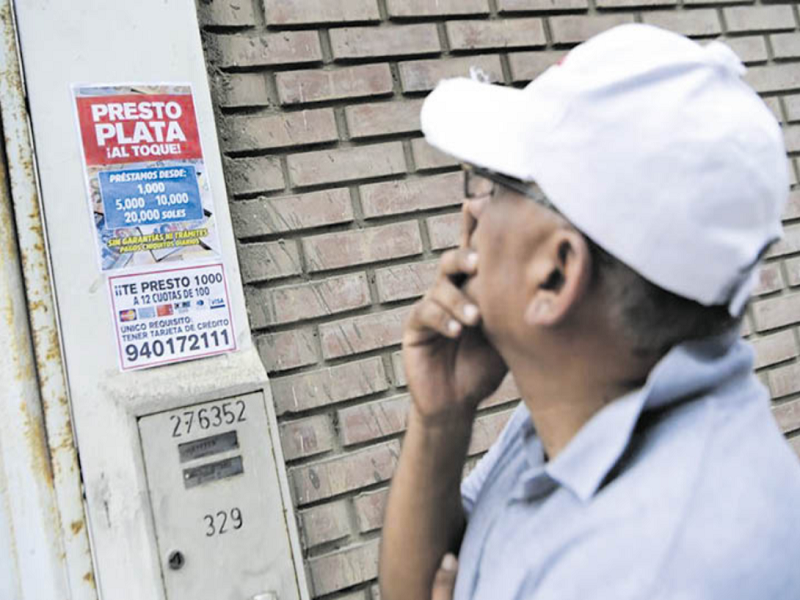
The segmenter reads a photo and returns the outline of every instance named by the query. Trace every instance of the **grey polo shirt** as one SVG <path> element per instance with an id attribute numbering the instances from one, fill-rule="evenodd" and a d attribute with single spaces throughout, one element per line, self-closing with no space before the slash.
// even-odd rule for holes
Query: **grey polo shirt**
<path id="1" fill-rule="evenodd" d="M 545 463 L 542 447 L 524 403 L 517 408 L 497 442 L 463 483 L 462 495 L 469 522 L 459 555 L 459 567 L 454 600 L 587 600 L 591 599 L 738 600 L 800 600 L 800 462 L 784 440 L 771 415 L 767 392 L 752 372 L 753 354 L 749 345 L 733 335 L 675 346 L 656 366 L 643 387 L 607 405 L 590 420 L 555 459 Z"/>

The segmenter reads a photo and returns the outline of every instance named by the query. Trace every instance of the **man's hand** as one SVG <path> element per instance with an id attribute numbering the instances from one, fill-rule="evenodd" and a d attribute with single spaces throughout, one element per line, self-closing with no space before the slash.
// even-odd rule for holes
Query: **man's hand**
<path id="1" fill-rule="evenodd" d="M 406 325 L 403 337 L 403 358 L 405 370 L 417 415 L 430 424 L 444 423 L 453 418 L 471 418 L 479 402 L 492 393 L 500 384 L 507 371 L 504 361 L 487 340 L 479 326 L 481 318 L 478 307 L 457 284 L 477 274 L 479 256 L 467 248 L 459 248 L 442 255 L 438 277 L 434 285 L 414 307 Z"/>
<path id="2" fill-rule="evenodd" d="M 453 554 L 449 553 L 444 556 L 439 568 L 436 573 L 433 584 L 431 596 L 431 600 L 452 600 L 454 590 L 457 571 L 457 560 Z"/>
<path id="3" fill-rule="evenodd" d="M 466 524 L 459 487 L 472 430 L 472 423 L 478 403 L 498 387 L 507 371 L 505 363 L 478 326 L 481 318 L 477 305 L 459 286 L 479 271 L 477 257 L 467 247 L 477 216 L 465 203 L 462 249 L 443 254 L 438 277 L 433 287 L 414 307 L 404 329 L 403 354 L 406 375 L 413 400 L 401 455 L 393 478 L 386 510 L 379 568 L 382 598 L 389 600 L 451 599 L 455 577 L 454 556 L 444 564 L 442 557 L 458 551 Z"/>

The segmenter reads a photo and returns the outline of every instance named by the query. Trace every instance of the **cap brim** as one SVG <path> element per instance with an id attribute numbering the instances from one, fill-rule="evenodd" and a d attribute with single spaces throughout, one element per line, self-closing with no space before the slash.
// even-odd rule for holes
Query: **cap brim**
<path id="1" fill-rule="evenodd" d="M 443 80 L 426 99 L 421 110 L 421 126 L 427 141 L 436 148 L 465 162 L 528 181 L 535 179 L 530 162 L 530 131 L 536 127 L 531 118 L 536 118 L 536 107 L 530 106 L 531 97 L 522 90 L 484 83 L 464 78 Z"/>

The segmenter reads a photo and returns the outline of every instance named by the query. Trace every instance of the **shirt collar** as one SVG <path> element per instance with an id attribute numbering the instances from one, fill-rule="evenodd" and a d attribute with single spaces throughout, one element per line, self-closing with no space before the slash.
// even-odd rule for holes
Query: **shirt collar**
<path id="1" fill-rule="evenodd" d="M 545 466 L 545 471 L 550 478 L 573 492 L 584 503 L 594 496 L 604 479 L 619 460 L 630 442 L 635 427 L 643 411 L 665 406 L 700 394 L 730 381 L 733 376 L 745 376 L 752 371 L 753 353 L 749 345 L 739 339 L 738 330 L 715 337 L 684 343 L 674 347 L 652 369 L 643 387 L 629 393 L 608 404 L 587 422 L 559 455 Z"/>

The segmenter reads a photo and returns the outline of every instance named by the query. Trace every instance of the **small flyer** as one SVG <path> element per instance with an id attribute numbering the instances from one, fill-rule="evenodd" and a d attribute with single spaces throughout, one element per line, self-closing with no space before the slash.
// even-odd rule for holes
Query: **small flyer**
<path id="1" fill-rule="evenodd" d="M 114 275 L 109 277 L 109 291 L 118 347 L 119 364 L 122 372 L 208 356 L 236 350 L 233 321 L 223 264 L 208 264 L 175 269 Z"/>
<path id="2" fill-rule="evenodd" d="M 73 91 L 84 162 L 84 171 L 101 272 L 111 272 L 135 268 L 219 259 L 220 254 L 212 199 L 202 152 L 191 87 L 187 84 L 127 84 L 123 85 L 74 85 Z"/>

